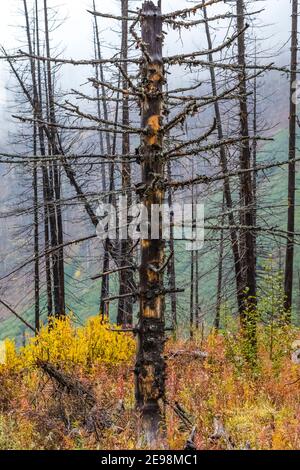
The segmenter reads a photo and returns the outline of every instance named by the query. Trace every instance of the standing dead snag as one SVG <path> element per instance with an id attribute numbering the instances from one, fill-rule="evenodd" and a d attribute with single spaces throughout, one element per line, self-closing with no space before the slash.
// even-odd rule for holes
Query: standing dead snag
<path id="1" fill-rule="evenodd" d="M 143 427 L 148 444 L 153 445 L 159 433 L 163 415 L 162 405 L 165 392 L 165 362 L 163 357 L 164 339 L 164 313 L 163 270 L 159 270 L 164 260 L 164 243 L 163 239 L 151 240 L 148 233 L 149 239 L 141 239 L 140 292 L 140 306 L 138 332 L 137 357 L 135 371 L 135 385 L 136 403 L 141 412 Z M 152 204 L 162 204 L 164 197 L 164 188 L 158 182 L 164 178 L 164 165 L 161 154 L 163 142 L 162 123 L 162 86 L 164 82 L 164 72 L 162 58 L 162 29 L 161 6 L 159 1 L 157 8 L 151 0 L 143 3 L 141 15 L 143 61 L 141 66 L 142 82 L 144 93 L 141 101 L 142 127 L 145 131 L 142 137 L 140 152 L 142 163 L 142 181 L 144 189 L 141 195 L 141 200 L 150 215 Z"/>
<path id="2" fill-rule="evenodd" d="M 236 0 L 237 29 L 239 34 L 237 41 L 238 49 L 238 63 L 240 70 L 238 76 L 240 96 L 239 101 L 240 129 L 240 135 L 245 140 L 241 143 L 240 156 L 240 168 L 243 172 L 240 178 L 240 191 L 241 205 L 243 209 L 240 216 L 241 225 L 248 227 L 254 227 L 254 214 L 253 181 L 252 176 L 249 170 L 251 163 L 251 154 L 248 136 L 249 136 L 249 117 L 247 99 L 246 53 L 245 40 L 245 9 L 244 0 Z M 249 360 L 253 361 L 256 357 L 256 317 L 255 313 L 256 309 L 256 267 L 255 244 L 255 232 L 247 229 L 241 231 L 241 243 L 240 256 L 243 256 L 242 263 L 244 290 L 244 306 L 241 318 L 241 324 L 249 350 L 247 353 Z"/>
<path id="3" fill-rule="evenodd" d="M 233 210 L 233 199 L 230 179 L 228 176 L 228 159 L 226 151 L 226 146 L 220 145 L 220 164 L 224 177 L 224 183 L 223 196 L 228 212 L 228 220 L 230 227 L 230 238 L 234 263 L 237 300 L 239 314 L 242 315 L 243 311 L 243 283 L 240 250 L 235 218 Z M 218 138 L 221 142 L 224 138 L 223 125 L 219 101 L 217 100 L 214 103 L 214 107 L 218 136 Z M 208 54 L 208 58 L 210 65 L 209 69 L 210 73 L 211 85 L 213 96 L 217 98 L 217 79 L 215 69 L 213 65 L 214 60 L 213 55 L 210 51 Z M 205 21 L 205 28 L 208 48 L 211 52 L 213 46 L 208 19 L 207 10 L 205 6 L 205 0 L 203 0 L 203 14 Z M 222 230 L 221 237 L 224 235 Z"/>
<path id="4" fill-rule="evenodd" d="M 286 249 L 285 272 L 285 281 L 284 285 L 286 298 L 285 303 L 285 308 L 287 312 L 289 321 L 291 321 L 291 313 L 293 293 L 293 276 L 294 258 L 295 204 L 296 164 L 295 165 L 296 149 L 296 127 L 297 107 L 294 95 L 297 76 L 298 33 L 298 0 L 293 0 L 292 7 L 292 25 L 291 48 L 291 63 L 290 86 L 290 105 L 289 128 L 289 159 L 290 161 L 288 169 L 288 196 L 287 231 L 288 237 Z"/>
<path id="5" fill-rule="evenodd" d="M 133 311 L 133 306 L 132 299 L 128 296 L 119 298 L 117 321 L 118 325 L 132 325 Z M 122 0 L 122 7 L 122 34 L 121 55 L 124 60 L 128 60 L 128 20 L 126 19 L 128 16 L 128 0 Z M 120 285 L 120 296 L 131 293 L 134 287 L 133 271 L 130 269 L 125 269 L 120 271 L 119 283 Z M 127 188 L 131 187 L 131 166 L 124 156 L 122 164 L 122 188 L 125 194 Z M 120 242 L 120 266 L 125 268 L 128 263 L 127 261 L 132 245 L 127 239 L 122 239 Z M 122 101 L 122 123 L 125 127 L 130 125 L 129 98 L 127 94 L 123 94 Z M 130 138 L 128 133 L 122 134 L 122 155 L 128 155 L 130 152 Z M 126 61 L 122 66 L 123 74 L 122 86 L 124 90 L 128 88 L 128 82 L 127 78 L 128 74 L 128 65 Z M 127 198 L 129 207 L 131 204 L 132 196 L 128 190 Z M 130 219 L 127 218 L 126 224 L 130 223 Z"/>

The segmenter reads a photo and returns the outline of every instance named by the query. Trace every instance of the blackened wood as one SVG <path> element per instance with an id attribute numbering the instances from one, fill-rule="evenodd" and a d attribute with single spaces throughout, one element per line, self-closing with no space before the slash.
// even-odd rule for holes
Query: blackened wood
<path id="1" fill-rule="evenodd" d="M 128 66 L 127 62 L 128 56 L 128 22 L 127 18 L 128 14 L 128 0 L 122 0 L 122 32 L 121 55 L 124 62 L 122 66 L 123 72 L 122 89 L 128 89 L 127 77 L 128 73 Z M 122 153 L 123 157 L 122 168 L 122 189 L 124 194 L 127 194 L 128 202 L 128 208 L 131 204 L 131 195 L 128 189 L 131 185 L 131 169 L 130 162 L 126 159 L 126 155 L 130 154 L 130 138 L 128 133 L 122 134 Z M 129 297 L 121 297 L 119 301 L 118 308 L 117 323 L 120 325 L 132 325 L 133 307 L 132 299 Z M 120 295 L 127 294 L 131 292 L 134 288 L 133 275 L 133 270 L 121 270 L 119 275 L 120 285 L 119 291 Z M 125 266 L 129 263 L 127 259 L 132 246 L 128 238 L 120 240 L 120 267 Z M 125 126 L 129 126 L 130 121 L 129 108 L 129 100 L 128 95 L 123 94 L 122 101 L 122 124 Z M 127 217 L 127 224 L 131 222 Z"/>
<path id="2" fill-rule="evenodd" d="M 47 313 L 49 317 L 53 314 L 52 282 L 51 271 L 51 261 L 48 252 L 50 245 L 49 218 L 49 179 L 47 166 L 43 164 L 42 169 L 43 195 L 44 209 L 44 237 L 45 259 L 46 282 L 47 298 Z M 37 114 L 40 122 L 43 122 L 43 115 L 42 111 L 43 107 L 42 84 L 41 66 L 40 61 L 37 61 L 37 83 L 34 82 L 34 91 L 37 96 L 38 109 Z M 36 41 L 36 45 L 37 55 L 40 56 L 40 42 L 39 21 L 38 0 L 35 0 L 35 19 Z M 39 125 L 38 128 L 40 152 L 42 157 L 46 155 L 44 130 L 43 126 Z"/>
<path id="3" fill-rule="evenodd" d="M 249 357 L 254 358 L 256 346 L 256 330 L 255 319 L 256 297 L 256 271 L 255 248 L 254 237 L 256 236 L 254 230 L 245 229 L 241 231 L 242 246 L 240 250 L 240 255 L 242 259 L 242 264 L 244 287 L 243 291 L 244 297 L 244 305 L 241 317 L 241 325 L 245 333 L 249 348 Z M 240 166 L 241 170 L 249 170 L 251 163 L 251 156 L 249 138 L 248 112 L 247 97 L 247 87 L 245 47 L 245 11 L 244 0 L 237 0 L 236 4 L 238 37 L 238 64 L 241 68 L 238 77 L 239 82 L 240 134 L 245 140 L 241 142 L 240 157 Z M 240 181 L 241 207 L 242 205 L 241 222 L 247 227 L 254 227 L 254 210 L 253 187 L 252 176 L 250 171 L 245 171 L 241 176 Z"/>
<path id="4" fill-rule="evenodd" d="M 177 302 L 175 290 L 176 286 L 175 256 L 173 255 L 170 259 L 168 265 L 168 271 L 169 287 L 172 292 L 170 295 L 171 305 L 171 320 L 173 332 L 174 337 L 176 337 L 177 329 Z M 170 253 L 174 253 L 174 223 L 173 202 L 173 198 L 172 189 L 168 187 L 168 203 L 170 210 L 170 234 L 169 247 Z M 171 181 L 172 177 L 172 171 L 171 162 L 169 159 L 167 166 L 168 180 Z"/>
<path id="5" fill-rule="evenodd" d="M 40 322 L 40 278 L 39 255 L 39 215 L 38 206 L 39 202 L 38 195 L 38 173 L 36 164 L 34 164 L 32 185 L 33 187 L 33 197 L 34 219 L 34 255 L 35 259 L 34 264 L 34 281 L 35 303 L 35 329 L 38 333 Z M 35 121 L 38 117 L 38 100 L 36 82 L 36 68 L 34 59 L 30 59 L 30 64 L 33 92 L 33 118 Z M 26 28 L 28 47 L 29 52 L 32 56 L 34 49 L 33 45 L 35 40 L 31 38 L 30 24 L 27 5 L 27 1 L 23 0 Z M 38 135 L 37 130 L 37 126 L 34 122 L 33 127 L 33 152 L 34 156 L 37 156 L 37 139 Z"/>
<path id="6" fill-rule="evenodd" d="M 216 313 L 214 323 L 215 330 L 219 330 L 220 326 L 221 307 L 222 297 L 223 274 L 223 268 L 224 246 L 224 231 L 222 228 L 220 236 L 219 255 L 218 271 L 217 284 L 217 294 Z M 223 190 L 222 216 L 221 221 L 221 226 L 223 226 L 225 217 L 224 215 L 225 203 L 225 195 Z"/>
<path id="7" fill-rule="evenodd" d="M 163 354 L 165 338 L 164 325 L 164 308 L 163 273 L 159 268 L 164 264 L 164 242 L 162 238 L 154 240 L 150 239 L 141 239 L 140 293 L 140 305 L 137 341 L 137 355 L 135 369 L 135 394 L 137 406 L 141 413 L 144 435 L 149 446 L 154 446 L 158 439 L 163 422 L 164 411 L 163 406 L 165 395 L 165 362 Z M 159 179 L 164 177 L 164 164 L 161 157 L 161 151 L 163 143 L 162 126 L 162 98 L 160 92 L 164 82 L 164 72 L 162 60 L 162 23 L 160 3 L 156 7 L 151 0 L 143 3 L 141 21 L 143 49 L 143 61 L 141 67 L 142 84 L 144 88 L 144 93 L 141 103 L 141 118 L 142 128 L 147 132 L 142 137 L 140 152 L 142 159 L 142 184 L 146 189 L 141 195 L 141 201 L 151 214 L 151 204 L 161 204 L 164 199 L 164 186 L 159 184 Z M 150 264 L 154 266 L 159 269 L 154 271 L 150 268 Z"/>
<path id="8" fill-rule="evenodd" d="M 294 256 L 294 241 L 295 219 L 295 180 L 296 168 L 294 160 L 296 156 L 296 112 L 297 108 L 295 94 L 295 90 L 297 75 L 297 52 L 298 41 L 297 37 L 298 31 L 298 0 L 293 0 L 292 9 L 292 26 L 291 49 L 291 63 L 290 86 L 290 105 L 289 128 L 289 161 L 290 159 L 288 174 L 288 214 L 287 227 L 288 237 L 286 249 L 285 272 L 285 308 L 287 312 L 289 321 L 291 318 L 291 313 L 293 293 L 293 278 Z"/>
<path id="9" fill-rule="evenodd" d="M 239 249 L 239 244 L 235 218 L 233 212 L 233 202 L 230 182 L 228 167 L 226 151 L 226 147 L 222 145 L 220 148 L 220 164 L 224 177 L 224 193 L 226 204 L 228 211 L 228 220 L 230 227 L 230 237 L 234 263 L 236 287 L 238 309 L 240 315 L 242 315 L 243 309 L 243 292 L 244 288 L 243 285 L 241 259 Z M 215 115 L 216 117 L 218 137 L 221 142 L 224 137 L 220 108 L 217 99 L 214 104 Z M 212 91 L 213 96 L 217 97 L 217 83 L 216 78 L 215 69 L 212 65 L 210 68 L 210 72 Z M 208 20 L 205 25 L 208 47 L 209 51 L 213 48 Z M 209 52 L 208 57 L 209 63 L 213 65 L 213 54 Z M 207 12 L 206 7 L 203 7 L 204 20 L 207 20 Z"/>
<path id="10" fill-rule="evenodd" d="M 56 316 L 65 316 L 65 291 L 64 268 L 63 232 L 63 226 L 60 199 L 61 187 L 60 176 L 57 161 L 52 162 L 51 175 L 52 184 L 51 193 L 52 199 L 54 203 L 51 207 L 50 223 L 50 227 L 52 247 L 57 246 L 62 247 L 54 253 L 52 258 L 53 280 L 54 302 L 54 312 Z M 55 108 L 52 70 L 50 61 L 47 61 L 46 68 L 47 102 L 48 101 L 49 120 L 52 124 L 56 124 Z M 46 53 L 47 57 L 51 57 L 50 46 L 49 28 L 48 15 L 48 9 L 47 0 L 44 0 L 44 11 L 45 39 Z M 59 145 L 57 141 L 55 126 L 51 126 L 49 133 L 50 138 L 49 141 L 50 154 L 57 154 Z"/>

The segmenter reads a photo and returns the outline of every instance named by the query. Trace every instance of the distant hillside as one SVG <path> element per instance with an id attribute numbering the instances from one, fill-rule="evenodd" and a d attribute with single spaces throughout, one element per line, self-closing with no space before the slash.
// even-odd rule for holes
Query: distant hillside
<path id="1" fill-rule="evenodd" d="M 86 249 L 78 247 L 76 260 L 67 265 L 66 274 L 68 285 L 69 299 L 68 308 L 75 314 L 79 321 L 98 313 L 101 281 L 91 281 L 91 271 L 95 271 L 95 265 L 91 267 L 84 261 Z M 286 222 L 286 210 L 287 176 L 286 167 L 267 170 L 263 175 L 260 171 L 258 178 L 259 182 L 259 189 L 258 198 L 261 209 L 258 214 L 258 225 L 264 225 L 267 212 L 270 227 L 277 226 L 285 230 Z M 213 318 L 215 302 L 216 282 L 216 267 L 218 260 L 216 251 L 205 252 L 205 246 L 200 255 L 200 279 L 199 284 L 200 294 L 200 300 L 203 312 L 208 314 L 206 318 Z M 185 318 L 189 311 L 190 279 L 190 252 L 185 251 L 182 242 L 177 242 L 176 269 L 177 285 L 186 288 L 185 292 L 178 295 L 178 313 L 180 318 Z M 273 142 L 269 142 L 262 147 L 259 154 L 259 161 L 281 161 L 287 159 L 288 139 L 288 134 L 285 129 L 277 133 Z M 0 333 L 0 339 L 7 337 L 20 337 L 24 327 L 15 317 L 10 317 L 1 322 Z M 259 235 L 258 241 L 265 255 L 273 253 L 274 257 L 283 261 L 284 246 L 280 253 L 271 236 Z M 221 193 L 217 193 L 210 199 L 210 203 L 206 207 L 206 214 L 210 213 L 210 206 L 218 206 L 221 202 Z M 29 307 L 26 311 L 21 312 L 28 321 L 33 321 L 33 309 Z M 116 277 L 111 276 L 111 292 L 117 292 L 117 286 Z M 295 271 L 300 264 L 300 250 L 297 246 L 296 253 Z M 298 281 L 296 275 L 295 284 L 295 303 L 298 302 Z M 300 211 L 297 210 L 296 229 L 300 232 Z M 111 306 L 111 316 L 115 319 L 116 303 Z M 300 188 L 300 165 L 298 165 L 299 171 L 297 177 L 297 187 Z M 300 191 L 297 191 L 297 205 L 300 206 Z M 268 206 L 272 206 L 272 211 L 268 210 Z M 94 246 L 94 250 L 101 249 Z"/>

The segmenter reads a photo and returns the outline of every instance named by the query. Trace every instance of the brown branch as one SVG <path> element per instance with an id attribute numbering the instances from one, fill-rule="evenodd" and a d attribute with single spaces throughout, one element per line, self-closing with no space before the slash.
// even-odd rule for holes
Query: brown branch
<path id="1" fill-rule="evenodd" d="M 191 14 L 195 14 L 198 10 L 202 9 L 205 7 L 216 4 L 217 3 L 223 2 L 223 0 L 208 0 L 207 2 L 203 3 L 196 4 L 192 7 L 174 11 L 166 14 L 162 15 L 162 20 L 168 19 L 172 19 L 176 17 L 177 16 L 185 17 Z"/>
<path id="2" fill-rule="evenodd" d="M 21 265 L 17 268 L 16 268 L 9 273 L 1 277 L 0 280 L 1 281 L 9 277 L 34 262 L 38 259 L 44 258 L 46 254 L 51 254 L 56 251 L 66 247 L 86 241 L 90 240 L 97 237 L 97 233 L 92 235 L 84 237 L 74 240 L 72 240 L 61 245 L 57 245 L 57 246 L 48 250 L 46 250 L 42 253 L 40 253 L 38 257 L 34 257 L 28 260 Z"/>
<path id="3" fill-rule="evenodd" d="M 191 351 L 185 350 L 178 350 L 174 351 L 171 351 L 167 353 L 166 359 L 173 359 L 179 357 L 187 357 L 195 359 L 199 359 L 203 360 L 207 359 L 208 355 L 208 353 L 198 350 Z"/>
<path id="4" fill-rule="evenodd" d="M 227 64 L 220 62 L 212 62 L 201 60 L 182 60 L 179 65 L 186 65 L 189 67 L 199 66 L 206 67 L 211 67 L 232 70 L 232 71 L 255 70 L 260 70 L 277 71 L 289 74 L 291 73 L 291 70 L 285 67 L 278 67 L 273 65 L 273 63 L 268 66 L 251 65 L 247 65 L 243 66 L 236 64 Z M 300 72 L 298 69 L 297 72 L 298 74 Z"/>
<path id="5" fill-rule="evenodd" d="M 109 83 L 101 81 L 101 80 L 91 77 L 92 78 L 88 78 L 88 81 L 92 83 L 95 88 L 102 86 L 103 86 L 114 92 L 123 94 L 124 95 L 128 96 L 128 95 L 136 97 L 140 97 L 140 94 L 129 90 L 130 89 L 125 89 L 117 87 Z"/>
<path id="6" fill-rule="evenodd" d="M 136 128 L 111 121 L 104 119 L 100 118 L 97 116 L 82 112 L 79 107 L 66 100 L 65 102 L 68 106 L 61 104 L 56 103 L 58 107 L 75 114 L 80 117 L 103 124 L 110 126 L 113 126 L 120 127 L 120 129 L 132 132 L 133 133 L 141 133 L 143 129 Z"/>
<path id="7" fill-rule="evenodd" d="M 187 151 L 183 153 L 179 152 L 175 152 L 169 153 L 169 158 L 174 159 L 181 157 L 185 157 L 195 155 L 197 155 L 202 152 L 206 152 L 212 150 L 220 148 L 222 146 L 229 145 L 233 145 L 239 143 L 241 143 L 246 140 L 252 140 L 256 139 L 257 141 L 261 140 L 266 141 L 274 140 L 270 138 L 263 138 L 259 136 L 255 136 L 257 137 L 244 137 L 225 139 L 219 141 L 215 143 L 210 144 L 206 146 L 198 147 L 195 148 Z"/>
<path id="8" fill-rule="evenodd" d="M 35 333 L 36 333 L 36 331 L 34 327 L 30 324 L 23 318 L 11 307 L 4 301 L 1 298 L 0 300 L 0 304 L 1 304 L 7 309 L 17 318 L 26 326 L 30 329 Z"/>
<path id="9" fill-rule="evenodd" d="M 171 56 L 167 58 L 164 58 L 165 63 L 172 63 L 173 65 L 177 63 L 181 63 L 181 61 L 187 58 L 193 58 L 202 55 L 206 55 L 215 53 L 220 51 L 227 47 L 231 44 L 242 34 L 249 28 L 249 25 L 247 25 L 242 29 L 244 30 L 239 31 L 226 41 L 218 46 L 214 48 L 201 51 L 191 52 L 193 53 L 182 54 Z"/>
<path id="10" fill-rule="evenodd" d="M 123 270 L 130 270 L 128 269 L 135 270 L 136 268 L 137 267 L 130 265 L 126 266 L 124 266 L 116 268 L 116 269 L 105 272 L 92 277 L 91 276 L 91 280 L 96 280 L 108 275 L 113 274 L 117 272 L 119 272 Z"/>
<path id="11" fill-rule="evenodd" d="M 237 17 L 237 15 L 230 13 L 225 13 L 227 14 L 222 14 L 216 15 L 212 17 L 208 17 L 207 19 L 201 19 L 190 21 L 170 20 L 172 19 L 165 20 L 165 23 L 170 24 L 174 29 L 183 27 L 185 28 L 189 28 L 193 26 L 196 26 L 201 24 L 218 20 L 223 19 L 232 19 Z M 245 14 L 245 16 L 252 16 L 256 14 L 258 14 L 264 11 L 264 9 L 263 9 Z"/>
<path id="12" fill-rule="evenodd" d="M 60 65 L 68 64 L 76 66 L 79 65 L 90 65 L 111 64 L 115 64 L 127 62 L 129 63 L 140 64 L 140 59 L 135 59 L 131 58 L 127 59 L 117 58 L 113 57 L 109 59 L 83 59 L 79 60 L 58 58 L 43 56 L 36 55 L 27 53 L 27 52 L 20 50 L 15 54 L 8 56 L 0 56 L 0 60 L 5 59 L 17 60 L 32 59 L 38 60 L 44 62 L 51 62 L 57 64 L 62 64 Z"/>
<path id="13" fill-rule="evenodd" d="M 71 125 L 69 126 L 65 125 L 32 118 L 23 116 L 13 115 L 11 116 L 16 119 L 22 122 L 37 123 L 37 124 L 49 127 L 53 127 L 58 129 L 69 130 L 90 131 L 105 132 L 118 133 L 122 134 L 127 133 L 134 134 L 137 132 L 128 130 L 112 128 L 102 128 L 98 126 L 77 126 Z"/>
<path id="14" fill-rule="evenodd" d="M 107 13 L 103 13 L 96 11 L 87 10 L 87 12 L 93 15 L 93 16 L 97 16 L 116 20 L 121 21 L 125 20 L 126 21 L 136 21 L 137 17 L 138 16 L 131 16 L 133 17 L 127 16 L 122 16 L 114 15 Z"/>

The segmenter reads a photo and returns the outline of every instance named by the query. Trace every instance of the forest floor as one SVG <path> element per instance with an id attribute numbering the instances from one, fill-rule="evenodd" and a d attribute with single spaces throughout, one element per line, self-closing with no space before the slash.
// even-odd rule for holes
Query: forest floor
<path id="1" fill-rule="evenodd" d="M 131 336 L 113 331 L 108 323 L 102 324 L 99 317 L 88 320 L 87 326 L 76 328 L 71 321 L 57 321 L 52 329 L 43 328 L 39 339 L 30 339 L 25 347 L 17 350 L 11 340 L 5 343 L 0 366 L 0 449 L 134 449 L 144 447 L 138 436 L 140 418 L 134 407 L 133 373 L 135 344 Z M 249 370 L 243 361 L 242 342 L 237 331 L 217 333 L 213 330 L 206 335 L 195 332 L 193 340 L 167 340 L 165 353 L 167 362 L 166 439 L 160 445 L 170 449 L 183 449 L 192 429 L 196 429 L 195 442 L 197 449 L 300 449 L 300 364 L 291 358 L 291 352 L 297 348 L 296 338 L 300 338 L 300 330 L 273 324 L 272 328 L 260 328 L 258 338 L 259 355 L 256 370 Z"/>

